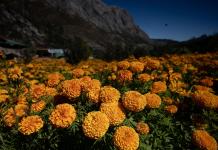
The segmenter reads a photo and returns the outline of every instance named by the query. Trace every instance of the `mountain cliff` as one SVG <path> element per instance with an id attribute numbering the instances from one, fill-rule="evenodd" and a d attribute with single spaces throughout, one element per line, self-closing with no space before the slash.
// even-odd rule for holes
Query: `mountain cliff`
<path id="1" fill-rule="evenodd" d="M 28 43 L 33 43 L 37 45 L 56 47 L 65 47 L 76 38 L 78 37 L 84 40 L 92 47 L 96 49 L 105 49 L 106 45 L 117 44 L 145 44 L 149 45 L 150 41 L 148 35 L 141 30 L 134 22 L 133 19 L 126 10 L 114 6 L 110 6 L 99 0 L 9 0 L 1 0 L 0 7 L 0 35 L 19 40 Z"/>

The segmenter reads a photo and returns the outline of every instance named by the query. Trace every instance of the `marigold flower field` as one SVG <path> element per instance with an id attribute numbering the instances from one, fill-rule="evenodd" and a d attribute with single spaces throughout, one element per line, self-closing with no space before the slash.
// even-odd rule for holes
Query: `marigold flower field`
<path id="1" fill-rule="evenodd" d="M 0 59 L 0 149 L 9 150 L 9 149 L 36 150 L 43 149 L 86 150 L 90 149 L 97 150 L 138 150 L 176 149 L 193 150 L 197 149 L 210 150 L 217 150 L 218 129 L 218 54 L 217 53 L 173 55 L 166 55 L 162 57 L 151 57 L 147 56 L 139 58 L 130 58 L 120 61 L 107 62 L 95 59 L 81 62 L 77 65 L 68 64 L 64 59 L 44 58 L 35 58 L 29 64 L 24 64 L 22 60 L 17 61 Z"/>

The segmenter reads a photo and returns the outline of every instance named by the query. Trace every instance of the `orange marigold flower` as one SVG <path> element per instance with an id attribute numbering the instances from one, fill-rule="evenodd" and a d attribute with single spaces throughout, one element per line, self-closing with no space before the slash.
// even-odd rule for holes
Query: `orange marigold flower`
<path id="1" fill-rule="evenodd" d="M 142 122 L 138 122 L 136 126 L 136 131 L 140 134 L 145 134 L 145 135 L 149 133 L 150 129 L 147 123 Z"/>
<path id="2" fill-rule="evenodd" d="M 172 104 L 174 100 L 169 97 L 164 97 L 163 100 L 164 103 L 168 105 L 171 105 Z"/>
<path id="3" fill-rule="evenodd" d="M 166 83 L 159 81 L 155 82 L 154 82 L 152 86 L 151 92 L 154 93 L 158 93 L 165 92 L 167 89 Z"/>
<path id="4" fill-rule="evenodd" d="M 214 93 L 206 92 L 194 92 L 196 93 L 192 94 L 192 100 L 198 105 L 202 107 L 210 108 L 213 109 L 217 109 L 218 107 L 218 96 L 213 94 Z"/>
<path id="5" fill-rule="evenodd" d="M 149 69 L 156 70 L 154 69 L 159 69 L 161 65 L 159 60 L 152 59 L 148 59 L 146 64 L 146 68 Z"/>
<path id="6" fill-rule="evenodd" d="M 72 100 L 80 96 L 81 92 L 81 88 L 80 81 L 77 79 L 73 79 L 71 80 L 65 80 L 62 84 L 62 94 L 68 98 Z"/>
<path id="7" fill-rule="evenodd" d="M 173 105 L 167 105 L 169 106 L 165 106 L 164 110 L 168 112 L 169 113 L 173 114 L 177 112 L 178 110 L 177 106 Z"/>
<path id="8" fill-rule="evenodd" d="M 194 89 L 199 92 L 213 92 L 213 89 L 205 86 L 198 85 L 194 85 Z"/>
<path id="9" fill-rule="evenodd" d="M 144 63 L 137 61 L 133 61 L 135 62 L 131 62 L 130 66 L 130 70 L 135 73 L 138 73 L 143 71 L 144 69 Z"/>
<path id="10" fill-rule="evenodd" d="M 91 80 L 91 77 L 87 76 L 85 76 L 79 79 L 81 83 L 81 87 L 84 92 L 84 87 L 91 82 L 92 78 Z"/>
<path id="11" fill-rule="evenodd" d="M 139 74 L 138 77 L 139 81 L 142 81 L 140 82 L 145 83 L 151 80 L 151 76 L 149 74 L 143 73 L 144 74 Z"/>
<path id="12" fill-rule="evenodd" d="M 99 98 L 100 90 L 99 89 L 95 89 L 95 90 L 88 91 L 86 94 L 86 95 L 88 99 L 88 101 L 95 103 L 98 103 L 99 102 Z"/>
<path id="13" fill-rule="evenodd" d="M 6 75 L 2 72 L 0 72 L 0 82 L 3 83 L 7 83 L 8 80 Z"/>
<path id="14" fill-rule="evenodd" d="M 17 100 L 17 104 L 22 104 L 27 105 L 28 103 L 25 95 L 22 94 L 18 96 Z"/>
<path id="15" fill-rule="evenodd" d="M 57 105 L 55 109 L 54 109 L 49 117 L 49 119 L 54 126 L 62 128 L 66 128 L 70 126 L 75 120 L 76 118 L 76 112 L 75 108 L 71 105 L 66 103 L 62 104 Z"/>
<path id="16" fill-rule="evenodd" d="M 161 104 L 161 99 L 159 95 L 155 94 L 148 93 L 146 94 L 145 94 L 147 102 L 147 103 L 146 107 L 149 108 L 159 108 Z"/>
<path id="17" fill-rule="evenodd" d="M 173 73 L 171 74 L 170 75 L 170 79 L 171 81 L 176 80 L 181 80 L 182 79 L 182 75 L 179 73 Z"/>
<path id="18" fill-rule="evenodd" d="M 86 92 L 97 90 L 100 90 L 101 86 L 101 82 L 100 81 L 96 79 L 92 79 L 88 84 L 84 84 L 83 87 L 83 91 Z"/>
<path id="19" fill-rule="evenodd" d="M 45 95 L 45 92 L 46 88 L 44 84 L 42 84 L 34 85 L 36 84 L 32 85 L 30 89 L 30 93 L 32 97 L 32 98 L 37 99 L 41 98 L 40 97 Z"/>
<path id="20" fill-rule="evenodd" d="M 129 68 L 130 67 L 130 63 L 129 62 L 124 60 L 125 61 L 121 61 L 117 63 L 118 68 L 124 70 Z"/>
<path id="21" fill-rule="evenodd" d="M 213 86 L 213 79 L 208 77 L 203 79 L 199 82 L 202 84 L 202 85 L 210 87 Z"/>
<path id="22" fill-rule="evenodd" d="M 19 124 L 18 130 L 23 134 L 25 135 L 29 135 L 33 133 L 37 132 L 43 127 L 44 123 L 44 122 L 40 116 L 36 115 L 34 116 L 28 116 L 23 118 Z"/>
<path id="23" fill-rule="evenodd" d="M 125 126 L 120 126 L 122 127 L 118 127 L 115 132 L 113 137 L 114 145 L 120 150 L 137 150 L 139 146 L 139 136 L 133 128 Z"/>
<path id="24" fill-rule="evenodd" d="M 133 75 L 131 71 L 127 70 L 120 70 L 119 72 L 118 70 L 117 76 L 117 80 L 122 83 L 132 81 L 132 77 Z"/>
<path id="25" fill-rule="evenodd" d="M 115 103 L 102 103 L 100 107 L 100 111 L 106 114 L 108 118 L 111 125 L 118 125 L 122 123 L 126 117 L 126 116 L 124 112 L 123 108 L 121 104 L 117 102 L 113 102 Z"/>
<path id="26" fill-rule="evenodd" d="M 42 100 L 34 103 L 32 103 L 31 107 L 31 111 L 36 112 L 40 112 L 45 108 L 46 104 L 46 102 Z"/>
<path id="27" fill-rule="evenodd" d="M 146 98 L 145 96 L 140 93 L 136 91 L 129 91 L 125 93 L 124 94 L 122 97 L 122 102 L 124 107 L 129 110 L 134 112 L 138 112 L 144 109 L 147 103 Z"/>
<path id="28" fill-rule="evenodd" d="M 36 84 L 40 82 L 37 80 L 31 80 L 26 82 L 29 83 L 31 86 Z"/>
<path id="29" fill-rule="evenodd" d="M 158 79 L 166 81 L 167 79 L 168 81 L 168 73 L 167 72 L 163 72 L 161 73 L 163 74 L 159 75 Z"/>
<path id="30" fill-rule="evenodd" d="M 73 77 L 78 78 L 83 76 L 85 72 L 84 71 L 84 70 L 80 68 L 77 68 L 72 71 Z"/>
<path id="31" fill-rule="evenodd" d="M 56 89 L 54 88 L 46 87 L 45 92 L 46 95 L 52 96 L 56 96 L 58 94 Z"/>
<path id="32" fill-rule="evenodd" d="M 6 126 L 11 127 L 16 123 L 16 116 L 15 112 L 13 108 L 9 108 L 6 112 L 3 118 L 4 122 L 6 125 Z"/>
<path id="33" fill-rule="evenodd" d="M 217 150 L 218 146 L 217 147 L 217 143 L 214 137 L 211 136 L 207 131 L 203 130 L 195 130 L 192 135 L 192 137 L 194 144 L 200 148 L 200 149 L 207 150 Z"/>
<path id="34" fill-rule="evenodd" d="M 104 136 L 107 131 L 109 127 L 109 120 L 107 116 L 107 115 L 102 112 L 98 111 L 92 111 L 94 112 L 89 112 L 85 118 L 82 125 L 83 131 L 85 135 L 86 136 L 92 139 L 98 139 Z"/>
<path id="35" fill-rule="evenodd" d="M 22 104 L 17 104 L 14 109 L 15 111 L 16 116 L 21 117 L 27 114 L 25 113 L 27 112 L 29 108 L 28 105 Z"/>
<path id="36" fill-rule="evenodd" d="M 27 64 L 26 67 L 29 68 L 34 68 L 34 65 L 30 63 L 31 64 Z"/>
<path id="37" fill-rule="evenodd" d="M 21 68 L 17 66 L 16 66 L 13 68 L 8 69 L 9 76 L 8 77 L 13 80 L 18 79 L 22 78 L 21 77 L 21 75 L 23 72 Z"/>
<path id="38" fill-rule="evenodd" d="M 8 95 L 0 95 L 0 103 L 6 102 L 9 97 Z"/>
<path id="39" fill-rule="evenodd" d="M 101 102 L 107 103 L 110 102 L 108 103 L 113 102 L 118 102 L 120 98 L 120 92 L 116 89 L 110 86 L 105 86 L 101 88 L 99 97 Z"/>
<path id="40" fill-rule="evenodd" d="M 48 78 L 47 85 L 50 87 L 54 87 L 58 85 L 63 78 L 64 80 L 64 76 L 62 74 L 58 73 L 50 73 L 52 74 L 48 74 Z"/>
<path id="41" fill-rule="evenodd" d="M 0 95 L 8 94 L 8 91 L 3 89 L 0 89 Z"/>
<path id="42" fill-rule="evenodd" d="M 111 68 L 112 73 L 113 72 L 117 72 L 118 68 L 117 65 L 113 64 L 114 65 L 110 64 L 112 65 Z"/>

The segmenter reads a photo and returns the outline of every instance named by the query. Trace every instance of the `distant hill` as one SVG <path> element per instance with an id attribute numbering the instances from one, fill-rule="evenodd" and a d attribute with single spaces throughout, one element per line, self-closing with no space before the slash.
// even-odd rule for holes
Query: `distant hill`
<path id="1" fill-rule="evenodd" d="M 199 37 L 196 37 L 186 41 L 180 42 L 172 40 L 158 39 L 152 39 L 152 41 L 154 48 L 152 51 L 154 51 L 156 54 L 161 55 L 167 53 L 187 53 L 196 52 L 201 53 L 218 51 L 218 33 L 211 35 L 203 35 Z"/>
<path id="2" fill-rule="evenodd" d="M 191 52 L 203 52 L 214 51 L 218 51 L 218 33 L 211 35 L 203 35 L 199 37 L 195 38 L 193 38 L 187 41 L 181 42 L 181 45 L 188 48 Z"/>

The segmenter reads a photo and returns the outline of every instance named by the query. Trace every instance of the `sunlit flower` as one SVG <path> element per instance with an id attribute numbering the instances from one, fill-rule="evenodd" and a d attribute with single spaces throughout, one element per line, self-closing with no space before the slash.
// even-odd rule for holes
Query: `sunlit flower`
<path id="1" fill-rule="evenodd" d="M 146 64 L 146 68 L 149 69 L 153 70 L 158 69 L 159 69 L 161 65 L 159 60 L 152 59 L 148 59 Z"/>
<path id="2" fill-rule="evenodd" d="M 124 94 L 122 97 L 122 103 L 125 108 L 129 110 L 134 112 L 138 112 L 144 109 L 147 103 L 146 98 L 145 96 L 140 93 L 136 91 L 129 91 L 125 93 Z"/>
<path id="3" fill-rule="evenodd" d="M 167 81 L 168 80 L 168 76 L 169 76 L 167 72 L 162 72 L 161 76 L 160 74 L 158 78 L 159 79 L 163 81 Z"/>
<path id="4" fill-rule="evenodd" d="M 169 106 L 165 106 L 164 110 L 171 114 L 173 114 L 177 112 L 178 110 L 177 106 L 173 105 L 167 105 Z"/>
<path id="5" fill-rule="evenodd" d="M 8 80 L 6 75 L 2 72 L 0 72 L 0 83 L 7 83 L 7 79 Z"/>
<path id="6" fill-rule="evenodd" d="M 151 76 L 149 74 L 143 73 L 144 74 L 139 74 L 138 77 L 139 81 L 142 81 L 140 82 L 145 83 L 149 81 L 150 79 L 151 81 Z"/>
<path id="7" fill-rule="evenodd" d="M 45 101 L 42 100 L 31 104 L 31 111 L 36 112 L 40 112 L 44 109 L 46 105 Z"/>
<path id="8" fill-rule="evenodd" d="M 9 97 L 8 95 L 0 95 L 0 103 L 6 102 Z"/>
<path id="9" fill-rule="evenodd" d="M 13 67 L 15 68 L 9 68 L 8 71 L 9 76 L 8 77 L 13 80 L 20 79 L 22 75 L 23 72 L 21 68 L 17 66 Z"/>
<path id="10" fill-rule="evenodd" d="M 217 150 L 217 143 L 214 137 L 211 136 L 207 131 L 203 130 L 195 130 L 192 135 L 192 139 L 195 145 L 199 147 L 198 148 L 205 150 Z"/>
<path id="11" fill-rule="evenodd" d="M 22 104 L 17 104 L 14 109 L 16 116 L 21 117 L 25 115 L 26 115 L 27 112 L 29 108 L 28 105 Z"/>
<path id="12" fill-rule="evenodd" d="M 19 126 L 18 129 L 21 133 L 25 135 L 29 135 L 33 133 L 37 132 L 43 127 L 44 123 L 44 122 L 40 116 L 36 115 L 34 116 L 30 116 L 24 117 L 21 121 L 18 126 Z"/>
<path id="13" fill-rule="evenodd" d="M 168 105 L 171 105 L 173 103 L 173 99 L 172 99 L 169 97 L 164 97 L 163 100 L 164 103 Z"/>
<path id="14" fill-rule="evenodd" d="M 159 108 L 161 104 L 161 99 L 159 95 L 155 94 L 148 93 L 146 94 L 145 94 L 147 102 L 147 103 L 146 107 L 149 108 Z"/>
<path id="15" fill-rule="evenodd" d="M 87 76 L 85 76 L 79 79 L 80 81 L 81 87 L 84 92 L 84 87 L 91 82 L 92 78 L 91 80 L 91 77 Z"/>
<path id="16" fill-rule="evenodd" d="M 92 79 L 89 83 L 83 85 L 83 91 L 86 92 L 92 91 L 95 90 L 100 90 L 101 86 L 101 82 L 100 81 L 96 79 Z"/>
<path id="17" fill-rule="evenodd" d="M 71 80 L 65 80 L 62 84 L 62 94 L 68 98 L 72 100 L 79 97 L 81 93 L 81 88 L 80 81 L 77 79 L 73 79 Z"/>
<path id="18" fill-rule="evenodd" d="M 80 68 L 77 68 L 73 70 L 72 73 L 73 77 L 78 78 L 83 76 L 85 72 L 84 71 L 84 70 Z"/>
<path id="19" fill-rule="evenodd" d="M 214 93 L 206 92 L 194 92 L 196 93 L 192 94 L 192 100 L 198 105 L 202 107 L 204 107 L 214 109 L 218 108 L 218 96 L 213 94 Z"/>
<path id="20" fill-rule="evenodd" d="M 182 79 L 182 75 L 179 73 L 174 73 L 170 74 L 170 81 L 177 80 L 181 80 Z"/>
<path id="21" fill-rule="evenodd" d="M 112 87 L 108 86 L 105 86 L 101 88 L 99 97 L 101 102 L 105 102 L 103 103 L 108 102 L 106 103 L 110 102 L 108 103 L 113 102 L 118 102 L 120 97 L 120 92 L 116 89 Z"/>
<path id="22" fill-rule="evenodd" d="M 117 64 L 116 66 L 115 64 L 111 66 L 111 71 L 113 72 L 117 72 L 118 69 Z"/>
<path id="23" fill-rule="evenodd" d="M 66 128 L 70 126 L 75 120 L 76 118 L 76 112 L 75 108 L 71 105 L 66 103 L 62 104 L 57 105 L 55 109 L 54 109 L 49 117 L 49 119 L 54 126 L 62 128 Z"/>
<path id="24" fill-rule="evenodd" d="M 98 111 L 92 111 L 94 112 L 89 112 L 86 116 L 84 120 L 82 125 L 83 131 L 85 135 L 86 136 L 92 139 L 98 139 L 104 136 L 107 131 L 109 127 L 109 120 L 107 116 L 107 115 L 102 112 Z"/>
<path id="25" fill-rule="evenodd" d="M 147 123 L 142 122 L 138 122 L 136 126 L 136 131 L 140 134 L 145 134 L 145 135 L 149 133 L 150 129 Z"/>
<path id="26" fill-rule="evenodd" d="M 127 70 L 120 70 L 119 72 L 118 70 L 117 76 L 117 80 L 122 83 L 123 83 L 127 82 L 132 81 L 132 76 L 133 76 L 131 71 Z"/>
<path id="27" fill-rule="evenodd" d="M 0 90 L 0 103 L 6 102 L 9 97 L 8 92 L 7 90 L 1 89 Z"/>
<path id="28" fill-rule="evenodd" d="M 95 90 L 88 91 L 86 94 L 86 95 L 88 99 L 88 101 L 95 103 L 98 103 L 99 101 L 100 90 L 99 89 L 95 89 Z"/>
<path id="29" fill-rule="evenodd" d="M 30 63 L 31 64 L 27 64 L 26 67 L 31 69 L 34 68 L 34 65 Z"/>
<path id="30" fill-rule="evenodd" d="M 213 92 L 213 89 L 209 87 L 198 85 L 194 85 L 194 90 L 200 92 Z"/>
<path id="31" fill-rule="evenodd" d="M 121 61 L 117 63 L 118 68 L 122 70 L 128 69 L 130 65 L 131 64 L 127 61 Z"/>
<path id="32" fill-rule="evenodd" d="M 15 112 L 13 108 L 9 108 L 6 112 L 3 118 L 4 122 L 6 125 L 6 126 L 11 127 L 16 123 L 16 116 Z"/>
<path id="33" fill-rule="evenodd" d="M 32 97 L 32 98 L 37 99 L 38 99 L 42 96 L 45 95 L 45 89 L 46 89 L 44 84 L 42 84 L 34 85 L 36 84 L 32 85 L 30 89 L 30 93 Z"/>
<path id="34" fill-rule="evenodd" d="M 152 86 L 151 92 L 154 93 L 158 93 L 165 92 L 167 89 L 166 83 L 159 81 L 155 82 L 154 82 Z"/>
<path id="35" fill-rule="evenodd" d="M 54 96 L 58 94 L 56 89 L 54 88 L 46 87 L 45 92 L 46 95 L 50 96 Z"/>
<path id="36" fill-rule="evenodd" d="M 47 75 L 49 76 L 47 77 L 48 79 L 47 84 L 49 87 L 53 87 L 58 85 L 62 79 L 64 79 L 63 75 L 59 73 L 52 73 Z"/>
<path id="37" fill-rule="evenodd" d="M 200 81 L 200 82 L 202 85 L 210 87 L 213 86 L 213 79 L 208 77 L 206 78 L 205 78 L 201 80 Z"/>
<path id="38" fill-rule="evenodd" d="M 113 137 L 114 145 L 120 150 L 137 150 L 139 146 L 139 136 L 133 128 L 125 126 L 120 126 L 122 127 L 117 128 L 115 132 Z"/>
<path id="39" fill-rule="evenodd" d="M 122 106 L 120 103 L 116 102 L 112 103 L 102 103 L 100 107 L 100 111 L 106 114 L 108 118 L 111 125 L 118 125 L 122 123 L 126 117 Z"/>
<path id="40" fill-rule="evenodd" d="M 137 61 L 133 61 L 135 62 L 131 62 L 130 66 L 130 70 L 135 73 L 138 73 L 143 71 L 144 69 L 144 63 Z"/>

